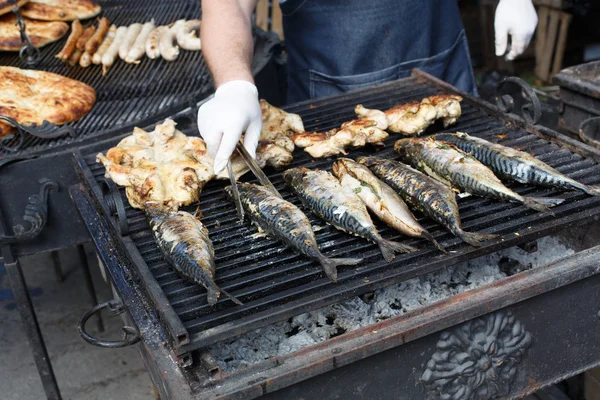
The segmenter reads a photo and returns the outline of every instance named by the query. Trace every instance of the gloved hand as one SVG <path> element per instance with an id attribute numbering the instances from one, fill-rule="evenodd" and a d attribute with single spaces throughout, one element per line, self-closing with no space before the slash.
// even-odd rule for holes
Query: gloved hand
<path id="1" fill-rule="evenodd" d="M 206 143 L 209 154 L 214 158 L 214 166 L 215 174 L 219 173 L 225 168 L 230 157 L 234 151 L 241 136 L 245 132 L 243 143 L 250 155 L 254 158 L 262 127 L 262 115 L 256 86 L 248 81 L 238 80 L 225 83 L 216 90 L 214 98 L 210 100 L 201 106 L 198 113 L 198 126 L 200 134 Z"/>
<path id="2" fill-rule="evenodd" d="M 535 9 L 531 0 L 500 0 L 495 13 L 495 40 L 496 56 L 502 56 L 507 52 L 508 35 L 511 35 L 511 46 L 506 58 L 508 60 L 514 60 L 518 55 L 522 54 L 529 43 L 535 31 L 538 22 L 538 18 Z"/>

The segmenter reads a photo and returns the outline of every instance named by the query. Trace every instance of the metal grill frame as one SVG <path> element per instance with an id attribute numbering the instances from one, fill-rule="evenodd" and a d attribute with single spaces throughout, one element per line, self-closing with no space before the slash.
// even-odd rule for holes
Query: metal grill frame
<path id="1" fill-rule="evenodd" d="M 370 276 L 367 281 L 353 281 L 318 290 L 315 296 L 307 296 L 249 315 L 241 315 L 233 321 L 212 327 L 207 330 L 190 334 L 166 297 L 131 237 L 119 235 L 115 224 L 109 242 L 122 248 L 127 257 L 123 262 L 130 267 L 131 279 L 147 296 L 153 304 L 151 306 L 158 310 L 159 318 L 171 337 L 171 343 L 184 365 L 191 360 L 190 352 L 243 333 L 302 313 L 315 308 L 338 302 L 346 298 L 431 272 L 435 270 L 539 238 L 582 222 L 600 213 L 600 199 L 582 196 L 582 200 L 573 203 L 574 212 L 566 217 L 550 218 L 545 222 L 537 224 L 532 223 L 532 228 L 518 235 L 506 234 L 496 240 L 488 242 L 478 249 L 464 244 L 458 256 L 443 255 L 428 247 L 424 263 L 407 265 L 402 268 L 392 268 L 394 264 L 386 271 Z M 505 114 L 496 107 L 479 99 L 462 92 L 443 82 L 423 72 L 416 70 L 411 75 L 419 82 L 446 93 L 457 93 L 464 97 L 464 102 L 513 127 L 564 147 L 571 151 L 600 162 L 600 151 L 543 127 L 528 125 L 523 118 L 510 114 Z M 75 152 L 75 159 L 84 182 L 90 190 L 100 217 L 114 221 L 103 199 L 103 194 L 83 155 L 88 150 L 82 149 Z M 378 88 L 370 88 L 340 95 L 292 105 L 286 109 L 291 112 L 301 109 L 312 109 L 316 103 L 321 106 L 329 102 L 353 100 L 362 92 L 369 92 Z M 113 144 L 107 142 L 94 147 L 95 152 L 99 149 L 105 150 Z M 451 240 L 451 247 L 460 246 L 460 240 Z M 531 214 L 529 220 L 534 222 L 540 214 Z M 110 251 L 103 240 L 104 246 L 100 251 Z M 331 160 L 321 161 L 330 164 Z M 509 215 L 515 211 L 507 210 Z M 378 87 L 385 87 L 395 82 Z"/>

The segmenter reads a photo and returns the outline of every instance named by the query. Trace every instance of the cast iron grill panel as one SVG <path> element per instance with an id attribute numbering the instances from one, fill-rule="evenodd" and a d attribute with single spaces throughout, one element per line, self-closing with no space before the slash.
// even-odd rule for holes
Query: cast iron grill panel
<path id="1" fill-rule="evenodd" d="M 418 219 L 450 253 L 444 255 L 428 242 L 405 237 L 373 219 L 384 237 L 420 247 L 417 253 L 398 255 L 391 264 L 383 260 L 376 245 L 329 227 L 303 208 L 313 225 L 324 227 L 316 233 L 320 248 L 329 257 L 363 257 L 365 261 L 359 267 L 339 267 L 338 284 L 331 283 L 322 272 L 319 265 L 287 249 L 276 240 L 252 237 L 257 230 L 249 224 L 239 226 L 234 206 L 225 196 L 222 189 L 227 182 L 210 182 L 202 192 L 200 206 L 203 222 L 208 228 L 215 247 L 217 262 L 216 283 L 245 302 L 245 306 L 234 306 L 228 299 L 221 299 L 213 309 L 207 305 L 205 291 L 201 286 L 185 283 L 164 261 L 151 235 L 143 213 L 129 206 L 122 190 L 131 238 L 146 263 L 138 267 L 149 269 L 167 298 L 172 311 L 163 304 L 159 308 L 164 313 L 174 313 L 182 322 L 190 336 L 190 343 L 182 347 L 182 351 L 194 350 L 300 313 L 507 247 L 543 236 L 553 231 L 565 228 L 592 215 L 600 214 L 600 198 L 579 193 L 515 184 L 508 185 L 522 195 L 565 197 L 565 202 L 550 212 L 538 213 L 519 205 L 472 197 L 458 199 L 464 230 L 503 234 L 500 239 L 487 242 L 479 249 L 467 245 L 439 225 L 419 214 Z M 522 130 L 510 126 L 473 105 L 468 99 L 463 102 L 463 114 L 451 131 L 462 131 L 530 152 L 568 175 L 588 184 L 600 183 L 600 166 L 595 162 Z M 412 77 L 388 84 L 329 98 L 312 104 L 308 102 L 290 106 L 287 110 L 302 115 L 307 131 L 331 129 L 352 118 L 355 104 L 382 109 L 440 92 Z M 313 160 L 304 151 L 296 150 L 293 166 L 329 169 L 333 159 Z M 280 171 L 266 170 L 267 175 L 285 198 L 300 206 L 300 202 L 284 187 Z M 104 167 L 95 163 L 94 154 L 84 153 L 83 160 L 97 183 L 103 180 Z M 384 149 L 376 152 L 378 156 L 394 158 L 393 144 L 399 135 L 391 135 Z M 350 151 L 350 157 L 375 153 L 373 148 Z M 442 131 L 437 124 L 426 132 L 432 134 Z M 189 207 L 187 211 L 194 212 L 196 207 Z"/>
<path id="2" fill-rule="evenodd" d="M 30 68 L 18 58 L 17 53 L 0 52 L 0 65 L 52 72 L 86 83 L 96 90 L 97 100 L 90 113 L 80 120 L 69 124 L 76 130 L 78 136 L 74 138 L 41 139 L 28 137 L 21 151 L 8 153 L 0 149 L 0 156 L 42 151 L 49 148 L 54 148 L 98 134 L 113 131 L 117 134 L 122 132 L 130 126 L 142 121 L 147 121 L 144 125 L 154 122 L 159 118 L 173 114 L 191 99 L 198 100 L 208 95 L 212 85 L 208 69 L 200 51 L 181 51 L 179 56 L 175 61 L 169 62 L 162 59 L 151 60 L 144 56 L 138 65 L 127 64 L 118 58 L 106 77 L 101 75 L 101 66 L 93 65 L 87 68 L 71 67 L 54 58 L 66 41 L 67 34 L 64 38 L 41 49 L 42 58 L 39 64 Z M 125 26 L 135 22 L 144 23 L 154 18 L 157 25 L 168 24 L 182 18 L 189 19 L 200 18 L 200 0 L 131 0 L 125 1 L 107 0 L 99 2 L 103 7 L 102 15 L 118 26 Z M 84 21 L 84 26 L 92 22 Z"/>

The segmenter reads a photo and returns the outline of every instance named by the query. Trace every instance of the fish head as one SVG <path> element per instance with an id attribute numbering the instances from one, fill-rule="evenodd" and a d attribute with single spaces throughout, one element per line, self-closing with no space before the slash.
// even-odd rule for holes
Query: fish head
<path id="1" fill-rule="evenodd" d="M 284 180 L 288 185 L 292 185 L 300 180 L 301 180 L 305 173 L 309 171 L 309 169 L 302 167 L 298 167 L 296 168 L 292 168 L 285 170 L 282 174 L 282 176 Z"/>
<path id="2" fill-rule="evenodd" d="M 415 139 L 409 138 L 404 138 L 406 139 L 401 139 L 395 142 L 394 146 L 394 150 L 399 154 L 401 158 L 405 159 L 409 157 L 410 157 L 411 150 L 413 147 Z"/>
<path id="3" fill-rule="evenodd" d="M 355 160 L 359 163 L 368 167 L 369 167 L 380 164 L 383 160 L 382 158 L 374 156 L 360 156 Z"/>
<path id="4" fill-rule="evenodd" d="M 332 171 L 335 176 L 339 179 L 340 179 L 345 175 L 347 174 L 349 170 L 355 162 L 353 160 L 346 158 L 339 158 L 333 163 L 332 167 Z"/>

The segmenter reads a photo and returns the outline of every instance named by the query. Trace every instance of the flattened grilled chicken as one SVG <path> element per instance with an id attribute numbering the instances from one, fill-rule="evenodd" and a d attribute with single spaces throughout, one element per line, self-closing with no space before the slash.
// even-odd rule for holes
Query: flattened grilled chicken
<path id="1" fill-rule="evenodd" d="M 365 146 L 367 143 L 376 144 L 383 142 L 388 136 L 387 132 L 378 127 L 378 123 L 376 121 L 365 119 L 346 121 L 339 129 L 334 129 L 325 133 L 302 133 L 294 135 L 294 143 L 299 147 L 303 147 L 313 158 L 319 158 L 342 154 L 347 155 L 346 148 L 356 148 Z"/>
<path id="2" fill-rule="evenodd" d="M 385 111 L 373 109 L 368 109 L 360 104 L 356 106 L 355 111 L 359 118 L 376 121 L 379 128 L 387 130 L 394 133 L 400 133 L 404 135 L 412 135 L 419 134 L 438 119 L 442 119 L 444 127 L 454 124 L 461 114 L 461 108 L 460 103 L 463 97 L 456 95 L 443 95 L 435 95 L 425 98 L 420 101 L 415 101 L 395 106 Z"/>

